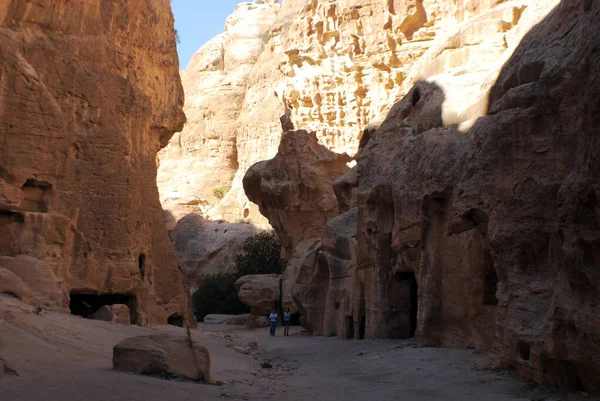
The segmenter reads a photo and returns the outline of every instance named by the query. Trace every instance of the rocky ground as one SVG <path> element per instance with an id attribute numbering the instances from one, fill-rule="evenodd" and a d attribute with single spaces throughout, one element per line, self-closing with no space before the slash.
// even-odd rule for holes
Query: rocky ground
<path id="1" fill-rule="evenodd" d="M 276 338 L 269 338 L 267 329 L 250 330 L 227 325 L 201 325 L 193 334 L 196 341 L 206 346 L 211 351 L 213 379 L 223 385 L 206 385 L 147 377 L 111 371 L 112 346 L 127 337 L 160 332 L 183 336 L 184 329 L 170 326 L 146 328 L 89 320 L 54 312 L 34 313 L 33 308 L 8 297 L 0 296 L 0 355 L 19 375 L 8 372 L 0 380 L 0 401 L 84 400 L 89 401 L 125 400 L 130 401 L 177 400 L 222 400 L 360 400 L 600 400 L 598 396 L 581 393 L 564 393 L 522 381 L 509 371 L 495 371 L 486 368 L 487 355 L 473 350 L 421 348 L 411 341 L 369 340 L 358 341 L 324 337 L 309 337 L 294 326 L 291 337 L 283 337 L 280 329 Z M 245 348 L 252 342 L 258 342 L 258 348 Z M 237 352 L 233 346 L 238 346 L 249 354 Z"/>

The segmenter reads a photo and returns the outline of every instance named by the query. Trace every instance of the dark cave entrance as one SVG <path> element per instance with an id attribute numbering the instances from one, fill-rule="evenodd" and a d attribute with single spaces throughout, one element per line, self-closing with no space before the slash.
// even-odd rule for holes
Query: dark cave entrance
<path id="1" fill-rule="evenodd" d="M 146 257 L 144 253 L 140 253 L 138 259 L 138 265 L 140 273 L 141 280 L 143 281 L 145 277 Z"/>
<path id="2" fill-rule="evenodd" d="M 300 318 L 302 317 L 301 313 L 297 312 L 293 313 L 292 314 L 290 324 L 292 326 L 299 326 L 301 325 Z"/>
<path id="3" fill-rule="evenodd" d="M 484 284 L 483 305 L 495 306 L 499 303 L 496 295 L 497 291 L 498 283 L 498 279 L 494 262 L 491 253 L 489 249 L 484 249 L 483 259 L 484 265 L 484 276 L 483 280 Z"/>
<path id="4" fill-rule="evenodd" d="M 353 339 L 354 337 L 354 320 L 352 316 L 348 316 L 345 318 L 346 330 L 346 338 L 349 339 Z"/>
<path id="5" fill-rule="evenodd" d="M 93 314 L 103 306 L 107 305 L 122 304 L 127 305 L 130 311 L 132 325 L 136 322 L 136 301 L 135 296 L 126 294 L 108 294 L 100 295 L 76 293 L 70 293 L 70 308 L 71 314 L 91 319 Z"/>
<path id="6" fill-rule="evenodd" d="M 179 314 L 175 313 L 168 317 L 168 325 L 171 325 L 179 327 L 183 327 L 183 323 L 184 323 L 183 317 Z"/>
<path id="7" fill-rule="evenodd" d="M 390 337 L 402 339 L 413 337 L 416 331 L 417 325 L 418 299 L 418 286 L 414 272 L 398 272 L 393 275 L 390 285 L 389 312 Z"/>

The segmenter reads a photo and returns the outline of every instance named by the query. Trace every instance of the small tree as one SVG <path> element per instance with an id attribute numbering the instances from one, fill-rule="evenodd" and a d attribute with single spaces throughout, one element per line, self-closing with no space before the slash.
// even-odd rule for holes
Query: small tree
<path id="1" fill-rule="evenodd" d="M 281 247 L 280 242 L 276 234 L 272 231 L 268 232 L 262 232 L 246 239 L 244 243 L 242 252 L 236 256 L 236 264 L 237 266 L 236 273 L 238 277 L 254 274 L 282 274 L 286 266 L 286 261 L 280 258 Z"/>
<path id="2" fill-rule="evenodd" d="M 221 199 L 222 199 L 231 188 L 229 186 L 223 185 L 219 185 L 221 186 L 214 187 L 213 190 L 213 194 L 216 198 Z"/>
<path id="3" fill-rule="evenodd" d="M 223 273 L 207 277 L 203 284 L 193 293 L 192 300 L 195 316 L 198 321 L 203 321 L 204 317 L 209 314 L 234 314 L 249 313 L 249 308 L 238 297 L 234 284 L 239 277 L 237 275 L 229 273 Z"/>
<path id="4" fill-rule="evenodd" d="M 202 321 L 207 314 L 240 314 L 249 312 L 248 306 L 241 302 L 234 286 L 235 281 L 243 276 L 253 274 L 282 274 L 286 266 L 286 261 L 280 258 L 280 242 L 275 232 L 262 232 L 246 239 L 240 254 L 236 256 L 236 271 L 232 273 L 225 273 L 209 276 L 199 288 L 192 294 L 192 301 L 197 321 Z"/>

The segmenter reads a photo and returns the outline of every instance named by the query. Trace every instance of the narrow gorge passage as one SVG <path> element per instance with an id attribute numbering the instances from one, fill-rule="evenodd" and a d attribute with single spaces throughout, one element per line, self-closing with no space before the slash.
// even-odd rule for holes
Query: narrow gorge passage
<path id="1" fill-rule="evenodd" d="M 271 0 L 199 2 L 192 0 L 9 0 L 0 6 L 0 401 L 205 399 L 350 400 L 597 400 L 600 389 L 600 128 L 595 119 L 600 113 L 600 2 L 587 0 L 343 0 Z"/>

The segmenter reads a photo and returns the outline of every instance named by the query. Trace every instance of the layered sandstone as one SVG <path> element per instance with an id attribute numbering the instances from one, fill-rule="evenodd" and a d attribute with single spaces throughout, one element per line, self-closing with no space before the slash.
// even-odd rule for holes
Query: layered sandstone
<path id="1" fill-rule="evenodd" d="M 290 261 L 284 273 L 282 292 L 284 307 L 295 308 L 291 298 L 292 287 L 297 273 L 299 260 L 306 249 L 320 234 L 326 222 L 338 214 L 339 210 L 332 183 L 348 170 L 347 163 L 352 159 L 347 154 L 340 155 L 330 151 L 318 142 L 316 134 L 303 131 L 290 131 L 283 135 L 277 155 L 273 159 L 257 163 L 249 169 L 243 180 L 244 189 L 250 200 L 259 205 L 261 213 L 266 216 L 277 233 L 282 246 L 282 258 Z"/>
<path id="2" fill-rule="evenodd" d="M 237 134 L 241 128 L 237 121 L 245 100 L 248 78 L 268 39 L 268 33 L 276 18 L 280 4 L 273 0 L 260 0 L 253 3 L 241 3 L 226 21 L 224 32 L 205 44 L 193 57 L 181 76 L 185 92 L 185 111 L 188 121 L 182 132 L 176 134 L 167 147 L 159 153 L 160 165 L 158 181 L 163 206 L 168 213 L 167 219 L 171 229 L 185 214 L 196 213 L 209 216 L 210 207 L 221 200 L 212 191 L 216 188 L 229 189 L 238 168 Z M 234 222 L 250 217 L 242 214 L 229 221 Z"/>
<path id="3" fill-rule="evenodd" d="M 21 280 L 12 279 L 24 299 L 40 306 L 62 308 L 69 307 L 69 296 L 117 295 L 128 299 L 136 323 L 166 323 L 170 316 L 189 316 L 189 302 L 175 252 L 169 242 L 156 186 L 156 154 L 183 125 L 185 118 L 182 111 L 183 93 L 179 78 L 172 14 L 168 0 L 148 2 L 91 0 L 59 1 L 42 0 L 37 2 L 15 1 L 3 2 L 0 11 L 0 148 L 0 251 L 2 272 L 10 271 Z"/>
<path id="4" fill-rule="evenodd" d="M 398 94 L 406 93 L 363 136 L 355 168 L 331 185 L 343 214 L 328 221 L 324 228 L 308 230 L 315 235 L 308 247 L 304 236 L 291 249 L 304 249 L 292 288 L 293 299 L 312 333 L 354 338 L 406 338 L 414 335 L 424 344 L 491 349 L 496 365 L 514 367 L 520 374 L 541 381 L 586 391 L 600 390 L 599 308 L 597 302 L 600 285 L 598 274 L 600 239 L 600 133 L 593 117 L 599 113 L 600 76 L 598 47 L 594 43 L 600 24 L 600 4 L 584 0 L 568 2 L 529 1 L 470 3 L 462 15 L 466 21 L 436 40 L 413 66 Z M 317 208 L 320 202 L 307 196 L 300 201 L 287 192 L 272 190 L 253 198 L 271 221 L 290 220 L 312 227 L 312 220 L 302 218 L 301 213 L 285 214 L 294 207 Z M 296 166 L 277 173 L 283 184 L 293 187 L 288 177 Z M 281 237 L 291 236 L 284 224 L 273 224 Z M 296 154 L 287 157 L 300 160 L 303 156 Z M 246 177 L 256 175 L 253 167 Z"/>
<path id="5" fill-rule="evenodd" d="M 160 155 L 159 186 L 163 205 L 173 216 L 172 225 L 186 213 L 195 212 L 209 218 L 237 222 L 243 219 L 265 229 L 269 225 L 243 192 L 243 176 L 253 163 L 274 157 L 281 139 L 280 116 L 286 115 L 287 130 L 300 129 L 315 133 L 320 143 L 334 152 L 355 155 L 364 131 L 381 113 L 395 97 L 403 97 L 421 75 L 447 72 L 468 55 L 469 47 L 480 42 L 487 35 L 502 39 L 493 33 L 513 30 L 527 1 L 512 1 L 494 15 L 482 16 L 496 5 L 495 1 L 379 0 L 364 2 L 354 0 L 334 1 L 289 0 L 280 5 L 274 1 L 257 0 L 239 6 L 228 21 L 224 32 L 200 49 L 182 74 L 186 98 L 186 111 L 191 123 Z M 457 32 L 463 22 L 477 16 L 481 17 L 476 27 L 457 35 L 437 64 L 431 63 L 428 71 L 416 66 L 436 39 L 449 37 L 448 31 Z M 490 67 L 486 64 L 497 59 L 495 52 L 504 50 L 504 42 L 489 40 L 490 55 L 479 53 L 479 77 L 474 70 L 465 77 L 471 87 L 465 93 L 464 99 L 479 90 L 475 84 Z M 455 88 L 464 87 L 464 69 L 451 71 Z M 220 200 L 214 197 L 212 191 L 217 185 L 232 189 Z M 471 111 L 457 104 L 452 113 L 472 115 Z M 229 53 L 240 54 L 235 63 L 226 63 Z M 474 56 L 471 67 L 478 64 Z"/>

